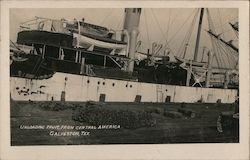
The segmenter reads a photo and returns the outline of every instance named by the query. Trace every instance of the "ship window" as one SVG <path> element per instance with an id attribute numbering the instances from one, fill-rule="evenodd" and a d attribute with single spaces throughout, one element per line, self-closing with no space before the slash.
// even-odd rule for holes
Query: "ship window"
<path id="1" fill-rule="evenodd" d="M 100 94 L 99 98 L 99 102 L 105 102 L 106 95 L 104 94 Z"/>
<path id="2" fill-rule="evenodd" d="M 128 84 L 126 84 L 126 87 L 128 87 Z"/>
<path id="3" fill-rule="evenodd" d="M 115 83 L 113 83 L 112 86 L 115 86 Z"/>
<path id="4" fill-rule="evenodd" d="M 63 101 L 65 101 L 66 93 L 67 92 L 63 91 L 61 93 L 61 101 L 65 102 Z"/>
<path id="5" fill-rule="evenodd" d="M 130 88 L 132 88 L 132 85 L 130 85 Z"/>
<path id="6" fill-rule="evenodd" d="M 141 101 L 142 96 L 140 95 L 136 95 L 134 102 L 138 103 L 142 102 Z"/>
<path id="7" fill-rule="evenodd" d="M 16 90 L 19 90 L 19 87 L 16 87 Z"/>
<path id="8" fill-rule="evenodd" d="M 30 54 L 34 54 L 34 50 L 32 50 L 34 49 L 30 50 Z"/>
<path id="9" fill-rule="evenodd" d="M 90 83 L 89 79 L 88 81 L 87 79 L 87 83 Z"/>
<path id="10" fill-rule="evenodd" d="M 50 46 L 46 46 L 45 55 L 46 57 L 59 58 L 59 47 Z"/>
<path id="11" fill-rule="evenodd" d="M 105 85 L 105 82 L 103 82 L 103 85 Z"/>
<path id="12" fill-rule="evenodd" d="M 98 86 L 100 83 L 100 81 L 98 81 Z"/>
<path id="13" fill-rule="evenodd" d="M 69 61 L 75 62 L 75 51 L 73 50 L 67 49 L 63 49 L 63 55 L 64 55 L 63 59 Z M 68 45 L 66 41 L 64 41 L 60 44 L 63 45 Z"/>
<path id="14" fill-rule="evenodd" d="M 171 102 L 171 96 L 167 96 L 165 99 L 165 102 Z"/>

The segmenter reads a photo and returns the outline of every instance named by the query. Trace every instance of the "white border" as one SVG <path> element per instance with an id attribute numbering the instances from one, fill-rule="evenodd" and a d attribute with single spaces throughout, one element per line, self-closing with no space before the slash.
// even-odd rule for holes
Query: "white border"
<path id="1" fill-rule="evenodd" d="M 249 7 L 249 1 L 161 1 L 9 1 L 5 1 L 1 3 L 1 41 L 0 64 L 0 72 L 1 76 L 0 87 L 0 109 L 1 113 L 0 120 L 1 126 L 0 130 L 1 135 L 0 143 L 1 141 L 0 159 L 22 159 L 26 160 L 33 159 L 228 159 L 249 159 Z M 9 8 L 123 8 L 125 7 L 158 8 L 194 8 L 198 7 L 215 8 L 239 8 L 240 40 L 239 39 L 240 55 L 240 61 L 239 65 L 240 71 L 240 143 L 230 144 L 173 144 L 135 145 L 74 145 L 68 146 L 64 145 L 54 146 L 34 146 L 10 147 L 10 119 L 9 96 L 9 12 Z"/>

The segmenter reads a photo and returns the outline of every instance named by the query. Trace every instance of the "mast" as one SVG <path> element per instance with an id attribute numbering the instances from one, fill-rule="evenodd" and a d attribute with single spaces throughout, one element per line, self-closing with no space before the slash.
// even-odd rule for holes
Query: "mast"
<path id="1" fill-rule="evenodd" d="M 200 16 L 199 20 L 198 29 L 196 40 L 196 42 L 194 54 L 194 62 L 197 62 L 198 60 L 198 52 L 200 39 L 200 35 L 202 24 L 204 9 L 205 8 L 201 8 Z M 190 60 L 189 69 L 187 70 L 186 85 L 187 86 L 191 85 L 190 84 L 190 82 L 192 75 L 192 60 Z"/>
<path id="2" fill-rule="evenodd" d="M 204 12 L 204 8 L 201 8 L 200 16 L 199 21 L 198 30 L 197 35 L 195 48 L 194 57 L 194 61 L 198 61 L 198 55 L 199 45 L 200 39 L 200 35 L 202 24 L 203 16 Z"/>
<path id="3" fill-rule="evenodd" d="M 128 52 L 128 56 L 130 59 L 129 63 L 128 61 L 127 69 L 125 69 L 129 72 L 133 72 L 134 68 L 134 63 L 136 48 L 137 38 L 139 33 L 138 28 L 140 20 L 141 8 L 126 8 L 125 11 L 125 17 L 123 29 L 128 32 L 128 37 L 123 37 L 128 39 L 124 39 L 124 41 L 127 41 L 129 45 Z"/>

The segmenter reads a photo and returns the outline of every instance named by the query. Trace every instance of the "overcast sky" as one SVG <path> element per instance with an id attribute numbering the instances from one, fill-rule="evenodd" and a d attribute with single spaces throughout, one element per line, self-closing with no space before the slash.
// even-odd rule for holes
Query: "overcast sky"
<path id="1" fill-rule="evenodd" d="M 152 9 L 148 8 L 146 9 L 142 9 L 141 19 L 139 28 L 140 32 L 139 38 L 142 42 L 142 50 L 145 51 L 151 47 L 152 42 L 156 41 L 157 42 L 165 43 L 167 40 L 172 51 L 175 55 L 178 55 L 180 51 L 180 46 L 184 38 L 190 29 L 191 23 L 197 9 L 193 8 L 194 9 L 169 9 L 171 8 L 159 9 L 156 8 Z M 16 41 L 17 32 L 19 31 L 19 23 L 32 19 L 36 16 L 49 18 L 54 19 L 59 19 L 64 18 L 68 20 L 72 20 L 75 18 L 80 20 L 84 17 L 86 22 L 104 26 L 113 29 L 118 30 L 122 28 L 123 22 L 124 13 L 124 9 L 84 9 L 86 8 L 80 9 L 76 9 L 10 9 L 10 40 Z M 218 33 L 224 33 L 223 36 L 226 40 L 237 40 L 236 36 L 234 32 L 228 23 L 230 22 L 234 23 L 234 22 L 238 21 L 238 9 L 209 9 L 215 26 Z M 206 47 L 211 48 L 211 44 L 210 39 L 205 30 L 208 30 L 208 25 L 206 11 L 205 13 L 203 21 L 201 40 L 200 44 L 200 48 Z M 194 47 L 197 30 L 197 20 L 193 30 L 187 55 L 188 58 L 193 57 Z M 234 41 L 235 45 L 238 46 L 238 41 Z M 199 50 L 202 52 L 202 49 Z"/>

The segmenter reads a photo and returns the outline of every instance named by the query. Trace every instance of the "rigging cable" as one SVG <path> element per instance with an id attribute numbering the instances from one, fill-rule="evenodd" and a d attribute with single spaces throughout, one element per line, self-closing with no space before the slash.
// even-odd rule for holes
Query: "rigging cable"
<path id="1" fill-rule="evenodd" d="M 194 26 L 198 15 L 199 11 L 197 11 L 192 21 L 189 29 L 186 35 L 181 44 L 181 47 L 180 45 L 177 55 L 178 53 L 180 54 L 179 57 L 185 58 L 186 53 L 188 44 L 189 44 L 193 30 L 194 30 Z"/>
<path id="2" fill-rule="evenodd" d="M 218 67 L 221 67 L 221 62 L 219 57 L 218 56 L 218 52 L 217 48 L 216 41 L 213 40 L 214 36 L 213 38 L 210 34 L 210 37 L 213 49 L 215 54 L 214 53 L 217 63 Z M 209 28 L 209 30 L 214 31 L 214 26 L 213 26 L 210 13 L 208 9 L 206 9 L 208 22 Z"/>
<path id="3" fill-rule="evenodd" d="M 218 43 L 220 42 L 217 42 L 217 46 L 220 54 L 219 53 L 222 63 L 223 61 L 222 65 L 223 63 L 223 68 L 226 68 L 227 64 L 227 61 L 225 59 L 224 52 L 222 52 L 222 48 L 220 44 Z"/>
<path id="4" fill-rule="evenodd" d="M 110 16 L 113 12 L 115 10 L 112 9 L 104 18 L 99 25 L 103 25 L 104 23 Z"/>
<path id="5" fill-rule="evenodd" d="M 238 40 L 239 37 L 239 35 L 238 31 L 234 30 L 235 36 Z"/>
<path id="6" fill-rule="evenodd" d="M 220 62 L 220 64 L 224 64 L 226 67 L 226 62 L 228 62 L 228 67 L 232 66 L 230 64 L 230 60 L 233 64 L 234 63 L 233 59 L 234 60 L 236 61 L 235 57 L 233 55 L 234 52 L 232 48 L 228 47 L 227 45 L 223 43 L 218 39 L 213 36 L 210 35 L 211 38 L 213 39 L 212 42 L 214 50 L 216 50 L 216 57 L 217 55 Z M 225 58 L 229 59 L 225 62 Z"/>
<path id="7" fill-rule="evenodd" d="M 217 11 L 219 18 L 220 25 L 222 25 L 221 17 L 220 10 L 218 8 Z M 223 31 L 224 33 L 223 27 L 219 27 L 221 28 L 221 37 L 224 38 L 224 34 Z"/>
<path id="8" fill-rule="evenodd" d="M 168 43 L 172 42 L 172 41 L 174 38 L 184 26 L 192 16 L 195 10 L 188 16 L 188 17 L 181 26 L 181 27 L 177 29 L 177 30 L 174 34 L 170 39 Z"/>
<path id="9" fill-rule="evenodd" d="M 120 18 L 118 19 L 120 19 L 116 26 L 116 30 L 122 30 L 121 26 L 122 28 L 122 24 L 123 20 L 121 15 Z"/>
<path id="10" fill-rule="evenodd" d="M 228 48 L 229 47 L 224 47 L 226 46 L 222 47 L 223 50 L 227 57 L 229 63 L 229 67 L 232 66 L 236 65 L 234 64 L 237 63 L 237 60 L 232 56 L 233 55 L 228 53 L 228 52 L 232 53 L 231 52 Z"/>
<path id="11" fill-rule="evenodd" d="M 232 61 L 233 65 L 237 64 L 238 60 L 237 59 L 234 55 L 236 55 L 234 50 L 233 50 L 229 47 L 227 47 L 224 43 L 223 47 L 224 46 L 223 48 L 228 57 L 230 56 L 231 57 L 230 60 Z"/>
<path id="12" fill-rule="evenodd" d="M 171 25 L 170 27 L 171 16 L 172 10 L 170 8 L 169 12 L 169 16 L 168 25 L 166 37 L 166 42 L 168 45 L 168 38 L 169 32 Z"/>
<path id="13" fill-rule="evenodd" d="M 150 46 L 146 48 L 150 48 L 151 44 L 151 43 L 149 36 L 148 27 L 146 16 L 146 12 L 145 9 L 143 13 L 144 13 L 145 22 L 146 28 L 146 33 L 148 42 L 148 46 Z"/>
<path id="14" fill-rule="evenodd" d="M 214 26 L 215 29 L 222 27 L 228 24 L 228 22 L 225 22 L 225 23 L 218 25 Z M 239 19 L 236 17 L 234 18 L 233 18 L 227 21 L 234 21 Z"/>
<path id="15" fill-rule="evenodd" d="M 218 41 L 214 40 L 216 38 L 212 37 L 213 41 L 212 39 L 213 43 L 213 47 L 216 52 L 215 53 L 216 57 L 218 58 L 219 64 L 218 63 L 219 68 L 222 68 L 223 63 L 221 55 L 218 53 L 220 53 L 219 48 Z"/>
<path id="16" fill-rule="evenodd" d="M 219 58 L 217 53 L 218 53 L 216 42 L 212 39 L 214 38 L 210 36 L 211 38 L 211 39 L 213 50 L 215 54 L 214 53 L 217 63 L 218 67 L 221 67 L 221 63 L 220 58 Z"/>
<path id="17" fill-rule="evenodd" d="M 159 27 L 160 33 L 161 31 L 162 38 L 165 38 L 164 33 L 161 27 L 160 28 L 160 24 L 152 8 L 151 9 L 151 10 L 153 17 L 154 18 L 156 22 Z M 162 41 L 158 41 L 159 43 Z"/>
<path id="18" fill-rule="evenodd" d="M 235 50 L 221 41 L 221 39 L 213 37 L 216 40 L 218 49 L 222 52 L 220 52 L 221 54 L 221 58 L 225 65 L 225 63 L 224 59 L 228 58 L 226 59 L 229 60 L 225 62 L 228 62 L 228 67 L 231 68 L 235 68 L 235 64 L 236 66 L 238 61 L 237 59 L 236 56 L 237 58 L 236 52 Z M 232 30 L 231 28 L 230 32 Z"/>
<path id="19" fill-rule="evenodd" d="M 162 37 L 160 41 L 159 39 L 159 43 L 161 43 L 164 39 L 168 39 L 167 38 L 166 36 L 168 36 L 168 32 L 170 23 L 170 20 L 171 12 L 170 12 L 168 20 L 167 35 L 166 34 L 166 32 L 165 34 L 163 30 L 160 26 L 160 25 L 159 21 L 156 16 L 153 10 L 154 9 L 151 9 L 152 15 L 153 13 L 153 18 L 154 18 L 156 22 L 159 27 Z"/>
<path id="20" fill-rule="evenodd" d="M 170 8 L 169 12 L 167 28 L 166 32 L 162 34 L 164 35 L 160 41 L 161 43 L 165 38 L 166 40 L 166 44 L 168 40 L 168 34 L 170 27 L 171 13 L 172 13 Z M 171 25 L 173 23 L 172 21 Z"/>

